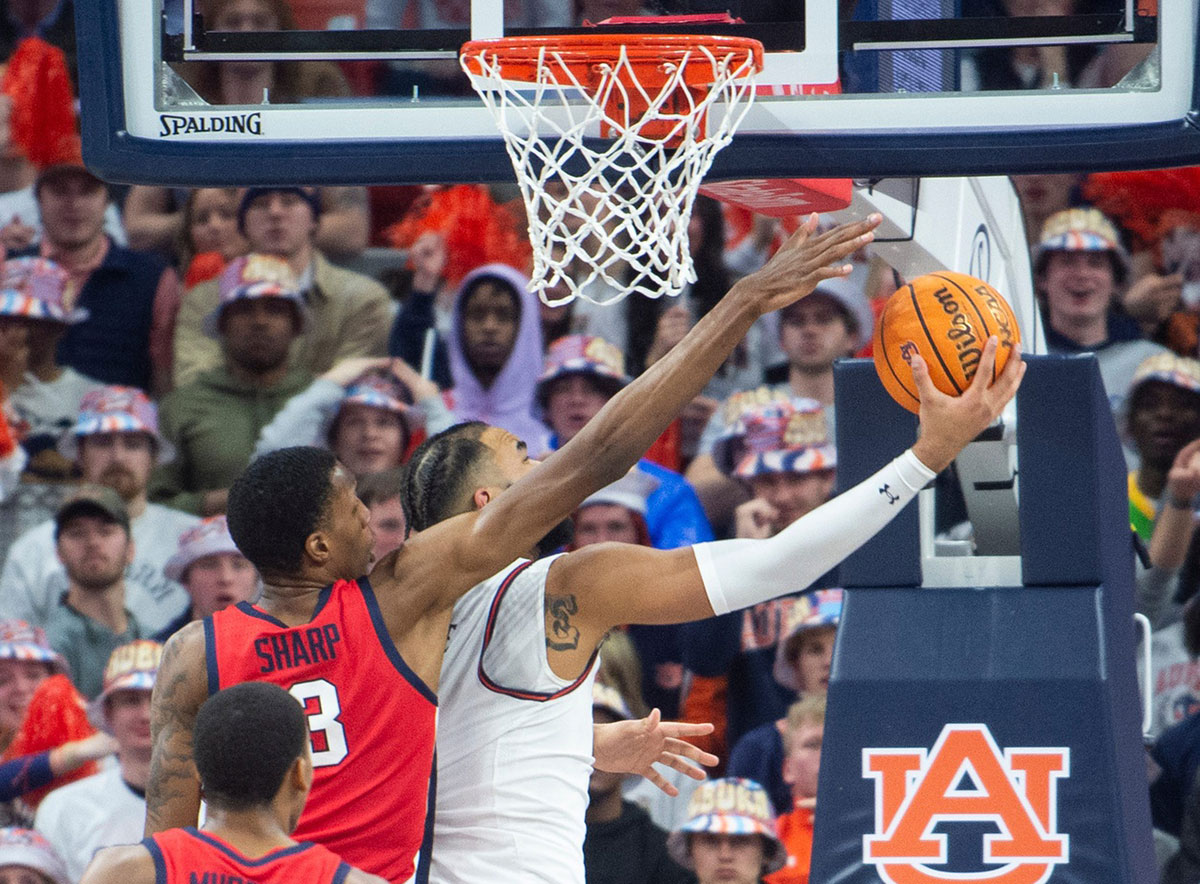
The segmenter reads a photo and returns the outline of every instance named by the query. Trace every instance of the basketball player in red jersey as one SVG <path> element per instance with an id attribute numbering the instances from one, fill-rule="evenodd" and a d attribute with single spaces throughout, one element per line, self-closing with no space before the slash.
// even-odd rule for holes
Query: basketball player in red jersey
<path id="1" fill-rule="evenodd" d="M 294 830 L 312 785 L 313 770 L 306 717 L 296 702 L 278 686 L 253 681 L 217 693 L 202 706 L 195 723 L 194 744 L 196 765 L 207 803 L 207 818 L 203 829 L 173 829 L 145 839 L 142 844 L 109 848 L 99 851 L 81 879 L 81 884 L 188 884 L 199 881 L 241 881 L 259 884 L 384 884 L 382 879 L 353 868 L 323 846 L 297 842 L 288 835 Z"/>
<path id="2" fill-rule="evenodd" d="M 700 389 L 759 317 L 810 293 L 821 280 L 849 273 L 849 265 L 832 266 L 871 240 L 878 216 L 817 234 L 814 215 L 763 269 L 737 283 L 672 352 L 614 398 L 588 427 L 539 467 L 536 481 L 517 482 L 485 509 L 456 516 L 420 533 L 375 565 L 367 579 L 373 542 L 367 509 L 355 498 L 353 478 L 327 454 L 315 449 L 283 449 L 254 462 L 231 489 L 227 521 L 237 545 L 264 577 L 263 595 L 257 606 L 242 604 L 184 628 L 166 645 L 152 708 L 154 753 L 147 795 L 147 834 L 195 823 L 200 801 L 192 760 L 192 730 L 196 712 L 209 693 L 242 680 L 269 680 L 281 685 L 304 704 L 312 734 L 316 772 L 312 795 L 295 834 L 333 849 L 351 863 L 395 882 L 423 879 L 414 862 L 425 835 L 435 731 L 436 693 L 453 604 L 460 596 L 551 536 L 585 497 L 623 475 Z M 522 442 L 494 428 L 488 431 L 514 469 L 529 460 Z M 442 475 L 425 478 L 434 485 L 462 483 L 466 477 L 449 456 Z"/>

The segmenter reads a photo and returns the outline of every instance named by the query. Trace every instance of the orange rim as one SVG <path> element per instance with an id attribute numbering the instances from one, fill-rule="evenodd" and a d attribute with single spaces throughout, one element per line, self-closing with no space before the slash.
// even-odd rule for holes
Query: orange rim
<path id="1" fill-rule="evenodd" d="M 752 54 L 754 70 L 761 71 L 763 64 L 763 48 L 761 42 L 750 38 L 707 35 L 615 34 L 598 33 L 562 35 L 551 37 L 510 37 L 467 42 L 461 47 L 460 56 L 473 75 L 481 75 L 480 56 L 487 55 L 498 64 L 503 79 L 533 83 L 537 81 L 541 51 L 551 52 L 581 82 L 586 82 L 597 65 L 614 64 L 620 60 L 622 49 L 639 82 L 647 86 L 662 78 L 661 65 L 681 59 L 705 47 L 716 57 L 732 54 Z M 712 65 L 687 65 L 682 78 L 687 85 L 701 85 L 713 82 Z"/>

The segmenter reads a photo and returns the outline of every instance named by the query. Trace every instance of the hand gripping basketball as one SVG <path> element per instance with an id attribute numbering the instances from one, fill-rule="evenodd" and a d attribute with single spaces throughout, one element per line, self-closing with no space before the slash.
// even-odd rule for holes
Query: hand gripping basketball
<path id="1" fill-rule="evenodd" d="M 995 421 L 1017 391 L 1026 368 L 1021 356 L 1019 343 L 1014 345 L 1002 372 L 991 383 L 1000 341 L 991 335 L 984 346 L 978 368 L 969 386 L 961 395 L 950 396 L 938 389 L 931 378 L 928 365 L 919 353 L 913 354 L 910 364 L 912 377 L 920 398 L 920 437 L 913 447 L 913 452 L 928 468 L 939 472 L 947 467 L 964 447 Z"/>

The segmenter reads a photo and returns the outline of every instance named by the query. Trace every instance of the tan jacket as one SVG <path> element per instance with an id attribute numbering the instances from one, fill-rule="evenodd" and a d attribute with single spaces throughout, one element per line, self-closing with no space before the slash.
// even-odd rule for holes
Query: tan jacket
<path id="1" fill-rule="evenodd" d="M 370 277 L 340 268 L 316 252 L 314 260 L 313 287 L 304 294 L 308 312 L 306 330 L 292 345 L 290 364 L 319 376 L 343 358 L 353 356 L 384 356 L 393 315 L 393 307 L 385 288 Z M 204 319 L 218 304 L 217 279 L 194 286 L 185 293 L 177 317 L 174 341 L 174 386 L 178 388 L 193 381 L 205 370 L 221 367 L 224 363 L 219 341 L 206 335 L 203 329 Z"/>

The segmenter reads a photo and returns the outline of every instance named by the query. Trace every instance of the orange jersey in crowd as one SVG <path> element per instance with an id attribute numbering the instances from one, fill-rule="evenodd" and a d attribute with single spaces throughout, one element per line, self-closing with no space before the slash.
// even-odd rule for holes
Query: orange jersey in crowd
<path id="1" fill-rule="evenodd" d="M 765 877 L 766 884 L 808 884 L 812 849 L 814 812 L 809 808 L 800 808 L 778 818 L 777 823 L 777 832 L 787 851 L 788 863 L 784 868 Z"/>

